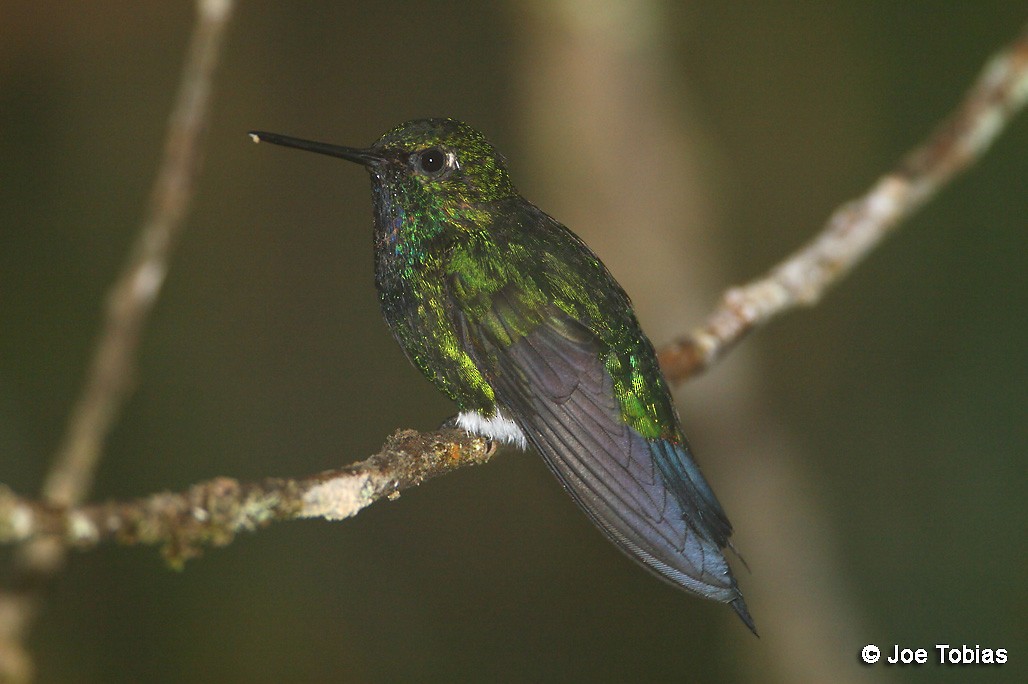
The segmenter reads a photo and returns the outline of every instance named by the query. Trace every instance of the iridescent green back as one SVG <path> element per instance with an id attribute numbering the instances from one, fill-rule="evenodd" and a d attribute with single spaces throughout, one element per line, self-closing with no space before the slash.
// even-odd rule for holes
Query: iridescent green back
<path id="1" fill-rule="evenodd" d="M 575 235 L 516 193 L 503 160 L 481 134 L 459 121 L 435 119 L 403 124 L 383 136 L 372 149 L 396 151 L 397 164 L 373 173 L 376 217 L 376 279 L 386 320 L 412 362 L 463 409 L 491 413 L 496 398 L 487 376 L 461 346 L 452 311 L 459 306 L 471 321 L 513 338 L 531 331 L 555 308 L 586 326 L 599 339 L 603 363 L 612 376 L 625 420 L 643 436 L 682 439 L 677 418 L 650 344 L 637 323 L 629 299 L 596 256 Z M 404 163 L 404 155 L 435 145 L 455 152 L 459 169 L 442 181 L 419 177 Z M 517 298 L 516 320 L 499 321 L 491 303 L 496 292 L 505 287 Z M 498 331 L 514 328 L 514 335 Z"/>

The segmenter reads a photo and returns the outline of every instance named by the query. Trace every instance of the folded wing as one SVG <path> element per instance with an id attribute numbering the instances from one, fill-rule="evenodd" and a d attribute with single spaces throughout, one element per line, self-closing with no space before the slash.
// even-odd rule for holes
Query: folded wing
<path id="1" fill-rule="evenodd" d="M 685 442 L 645 438 L 625 422 L 599 339 L 588 329 L 555 306 L 527 313 L 514 292 L 502 289 L 493 295 L 493 309 L 486 324 L 472 325 L 458 313 L 460 332 L 494 388 L 497 401 L 520 427 L 573 498 L 599 528 L 626 553 L 662 578 L 708 598 L 730 603 L 752 629 L 752 623 L 721 549 L 727 545 L 732 526 L 690 455 Z"/>

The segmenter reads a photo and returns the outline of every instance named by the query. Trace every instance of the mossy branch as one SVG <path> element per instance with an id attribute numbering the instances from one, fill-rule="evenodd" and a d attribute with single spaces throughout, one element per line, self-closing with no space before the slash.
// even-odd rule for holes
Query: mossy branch
<path id="1" fill-rule="evenodd" d="M 215 478 L 178 493 L 167 492 L 132 501 L 66 506 L 22 498 L 0 485 L 0 543 L 17 543 L 43 536 L 58 538 L 64 545 L 84 550 L 106 542 L 128 545 L 158 545 L 172 567 L 181 567 L 185 561 L 200 554 L 204 546 L 225 546 L 240 532 L 256 530 L 276 521 L 310 518 L 339 520 L 351 517 L 367 506 L 383 497 L 394 498 L 403 490 L 456 469 L 488 461 L 496 449 L 488 440 L 451 429 L 426 434 L 411 430 L 400 430 L 390 437 L 379 452 L 365 460 L 342 468 L 299 479 L 270 478 L 246 485 L 228 477 Z"/>

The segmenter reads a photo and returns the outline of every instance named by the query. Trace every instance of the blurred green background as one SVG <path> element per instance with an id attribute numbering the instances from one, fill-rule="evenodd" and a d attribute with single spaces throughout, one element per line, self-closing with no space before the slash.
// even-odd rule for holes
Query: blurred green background
<path id="1" fill-rule="evenodd" d="M 1025 400 L 1028 117 L 1019 117 L 983 161 L 907 224 L 816 309 L 790 315 L 756 334 L 710 373 L 676 392 L 686 429 L 735 526 L 750 572 L 735 564 L 763 638 L 754 640 L 726 607 L 687 597 L 639 570 L 596 533 L 533 454 L 505 453 L 485 467 L 450 475 L 343 523 L 276 524 L 171 573 L 152 549 L 107 548 L 73 556 L 45 607 L 31 642 L 42 682 L 747 681 L 1026 681 Z M 197 196 L 160 301 L 142 342 L 138 388 L 108 443 L 94 498 L 134 497 L 219 476 L 304 475 L 365 457 L 396 427 L 433 428 L 454 409 L 407 364 L 381 321 L 372 280 L 370 197 L 365 173 L 341 162 L 249 143 L 244 131 L 257 128 L 360 146 L 406 118 L 451 114 L 481 128 L 506 155 L 520 190 L 591 243 L 634 297 L 644 326 L 658 345 L 698 325 L 725 287 L 756 277 L 812 234 L 838 204 L 862 192 L 952 110 L 989 55 L 1020 31 L 1028 15 L 1023 1 L 755 3 L 598 2 L 242 2 L 226 44 Z M 25 494 L 37 491 L 77 392 L 97 334 L 103 299 L 135 236 L 152 181 L 193 18 L 192 3 L 14 3 L 0 2 L 0 481 Z M 865 643 L 929 648 L 942 642 L 1007 648 L 1005 667 L 864 667 L 857 656 Z"/>

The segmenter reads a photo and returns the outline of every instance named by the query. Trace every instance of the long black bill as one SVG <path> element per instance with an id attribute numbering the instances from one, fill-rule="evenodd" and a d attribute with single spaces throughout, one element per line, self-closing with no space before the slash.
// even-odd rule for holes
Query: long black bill
<path id="1" fill-rule="evenodd" d="M 252 131 L 248 134 L 255 143 L 266 142 L 281 146 L 285 146 L 344 159 L 366 166 L 373 166 L 384 161 L 384 157 L 372 150 L 347 147 L 320 142 L 311 141 L 262 131 Z"/>

